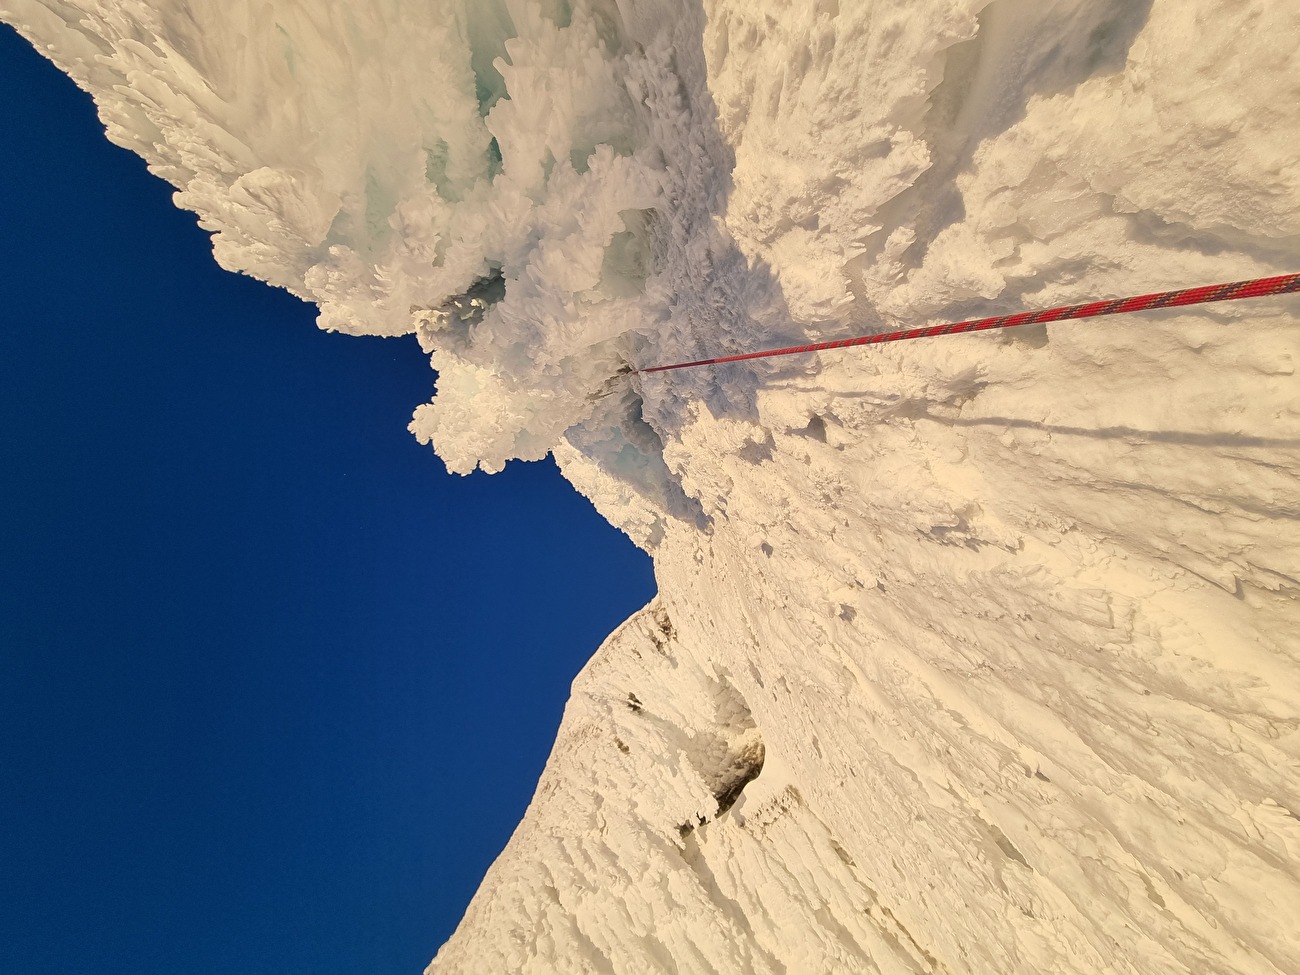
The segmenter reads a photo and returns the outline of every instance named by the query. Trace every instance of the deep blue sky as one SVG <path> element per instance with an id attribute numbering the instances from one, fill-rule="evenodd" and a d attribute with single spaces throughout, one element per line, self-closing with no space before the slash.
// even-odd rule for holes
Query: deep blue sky
<path id="1" fill-rule="evenodd" d="M 313 310 L 288 295 L 218 269 L 193 215 L 173 208 L 170 189 L 103 137 L 89 99 L 9 29 L 0 25 L 0 281 L 0 972 L 244 975 L 416 974 L 455 926 L 480 878 L 523 813 L 554 736 L 570 680 L 608 632 L 654 593 L 651 564 L 564 482 L 552 463 L 511 465 L 502 476 L 453 477 L 404 430 L 412 409 L 430 394 L 433 376 L 413 340 L 354 339 L 315 330 Z"/>

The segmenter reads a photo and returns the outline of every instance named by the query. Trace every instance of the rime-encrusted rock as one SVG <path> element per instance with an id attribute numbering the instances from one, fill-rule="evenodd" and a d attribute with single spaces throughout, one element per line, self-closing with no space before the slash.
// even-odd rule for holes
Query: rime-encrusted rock
<path id="1" fill-rule="evenodd" d="M 533 804 L 429 972 L 1273 973 L 1299 972 L 1300 784 L 1300 408 L 1295 298 L 715 369 L 639 377 L 627 367 L 1080 300 L 1296 271 L 1300 258 L 1300 7 L 1266 0 L 615 0 L 364 3 L 0 0 L 0 12 L 96 96 L 111 138 L 141 153 L 213 231 L 219 260 L 321 303 L 323 326 L 389 333 L 417 330 L 439 371 L 437 395 L 412 424 L 457 471 L 553 452 L 574 484 L 655 557 L 661 596 L 608 639 L 579 678 Z"/>

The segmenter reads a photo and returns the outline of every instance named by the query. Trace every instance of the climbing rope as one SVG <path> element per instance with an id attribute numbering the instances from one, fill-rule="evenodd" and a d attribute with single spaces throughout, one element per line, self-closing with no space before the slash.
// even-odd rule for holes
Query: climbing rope
<path id="1" fill-rule="evenodd" d="M 805 353 L 992 329 L 1005 328 L 1166 308 L 1300 292 L 1300 273 L 1266 278 L 1059 307 L 1037 312 L 1024 312 L 1012 315 L 909 329 L 872 335 L 645 368 L 636 371 L 643 374 L 755 359 Z"/>

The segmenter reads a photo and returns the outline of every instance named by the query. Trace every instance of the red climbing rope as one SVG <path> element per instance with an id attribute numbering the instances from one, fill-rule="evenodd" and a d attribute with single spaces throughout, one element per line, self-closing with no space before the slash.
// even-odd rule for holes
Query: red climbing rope
<path id="1" fill-rule="evenodd" d="M 652 373 L 700 366 L 906 340 L 975 331 L 1078 319 L 1172 307 L 1300 292 L 1300 273 L 1238 282 L 1060 307 L 1037 312 L 1024 312 L 1012 315 L 931 326 L 805 345 L 637 369 L 639 373 Z"/>

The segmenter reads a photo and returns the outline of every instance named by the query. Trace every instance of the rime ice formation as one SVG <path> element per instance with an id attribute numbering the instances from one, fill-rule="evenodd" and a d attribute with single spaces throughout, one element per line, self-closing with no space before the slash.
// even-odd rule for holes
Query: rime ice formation
<path id="1" fill-rule="evenodd" d="M 823 337 L 1300 269 L 1300 5 L 1262 0 L 584 0 L 315 4 L 282 0 L 0 0 L 0 13 L 96 96 L 111 139 L 140 153 L 213 232 L 217 259 L 319 303 L 324 328 L 419 335 L 438 372 L 436 395 L 411 424 L 459 472 L 553 452 L 574 484 L 655 557 L 661 596 L 611 637 L 580 676 L 535 801 L 429 972 L 1293 973 L 1300 970 L 1300 310 L 1295 297 L 664 375 L 623 377 L 619 368 Z"/>

